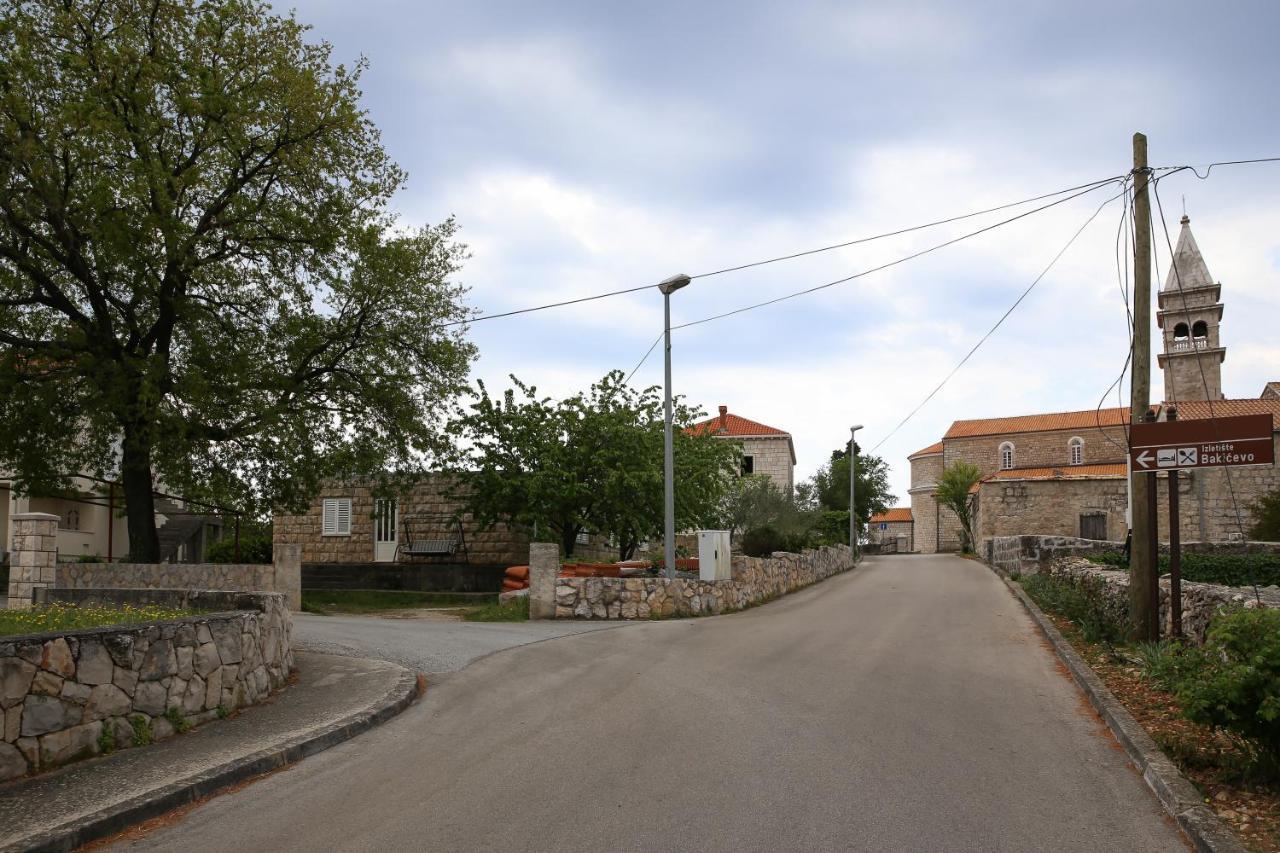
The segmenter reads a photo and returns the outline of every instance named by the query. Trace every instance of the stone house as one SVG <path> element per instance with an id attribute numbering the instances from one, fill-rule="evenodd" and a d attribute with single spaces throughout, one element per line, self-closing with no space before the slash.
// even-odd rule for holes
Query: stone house
<path id="1" fill-rule="evenodd" d="M 332 480 L 324 484 L 305 512 L 297 514 L 277 512 L 273 519 L 273 544 L 299 544 L 303 564 L 339 564 L 356 565 L 405 561 L 422 563 L 463 562 L 479 565 L 520 565 L 528 562 L 530 538 L 528 532 L 502 523 L 484 529 L 470 514 L 463 511 L 459 501 L 448 496 L 450 481 L 448 475 L 435 474 L 424 477 L 402 493 L 388 496 L 378 494 L 371 479 Z M 578 537 L 575 558 L 616 560 L 616 553 L 601 536 L 583 534 Z M 409 540 L 453 541 L 452 552 L 415 555 L 407 553 Z"/>
<path id="2" fill-rule="evenodd" d="M 977 466 L 984 476 L 974 490 L 976 539 L 1033 534 L 1124 540 L 1128 526 L 1127 425 L 1131 417 L 1125 407 L 955 421 L 940 441 L 909 455 L 916 550 L 927 553 L 959 549 L 960 527 L 955 514 L 935 501 L 936 482 L 946 467 L 961 459 Z M 1162 349 L 1157 358 L 1164 377 L 1164 403 L 1154 406 L 1161 421 L 1175 408 L 1180 421 L 1266 412 L 1280 425 L 1280 382 L 1268 382 L 1258 398 L 1224 399 L 1221 370 L 1227 352 L 1220 337 L 1221 285 L 1213 281 L 1189 226 L 1189 219 L 1183 216 L 1182 229 L 1167 278 L 1158 296 Z M 1272 466 L 1234 469 L 1199 469 L 1180 477 L 1180 517 L 1184 540 L 1221 541 L 1243 537 L 1251 523 L 1248 504 L 1280 485 L 1280 470 Z M 1161 531 L 1167 535 L 1167 475 L 1157 475 Z"/>
<path id="3" fill-rule="evenodd" d="M 895 507 L 870 517 L 868 527 L 868 538 L 871 543 L 883 545 L 887 543 L 893 543 L 898 553 L 906 553 L 914 551 L 914 521 L 911 507 Z"/>
<path id="4" fill-rule="evenodd" d="M 786 494 L 790 494 L 794 486 L 794 470 L 796 459 L 792 436 L 787 432 L 729 412 L 727 405 L 719 405 L 717 416 L 693 425 L 689 430 L 698 434 L 709 431 L 715 436 L 740 443 L 742 450 L 740 470 L 743 475 L 753 474 L 766 475 Z"/>

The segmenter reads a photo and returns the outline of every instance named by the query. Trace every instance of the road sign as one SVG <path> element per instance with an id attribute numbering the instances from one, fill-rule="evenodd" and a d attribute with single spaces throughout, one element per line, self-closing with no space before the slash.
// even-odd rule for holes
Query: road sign
<path id="1" fill-rule="evenodd" d="M 1199 468 L 1274 465 L 1273 420 L 1270 413 L 1183 421 L 1146 422 L 1130 426 L 1130 461 L 1134 472 L 1153 472 Z"/>

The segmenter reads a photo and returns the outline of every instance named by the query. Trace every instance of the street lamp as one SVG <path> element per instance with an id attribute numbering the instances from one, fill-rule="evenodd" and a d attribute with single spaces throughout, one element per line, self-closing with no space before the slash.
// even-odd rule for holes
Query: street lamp
<path id="1" fill-rule="evenodd" d="M 671 383 L 671 339 L 670 294 L 692 282 L 688 275 L 678 274 L 663 281 L 657 285 L 664 297 L 665 384 L 664 395 L 665 422 L 664 429 L 664 551 L 666 576 L 669 580 L 675 578 L 675 529 L 673 439 L 673 413 Z"/>
<path id="2" fill-rule="evenodd" d="M 855 481 L 856 477 L 856 431 L 863 429 L 862 425 L 851 426 L 851 436 L 849 445 L 850 465 L 850 479 L 849 483 L 850 493 L 850 523 L 849 536 L 853 562 L 856 564 L 858 557 L 858 545 L 856 525 Z"/>

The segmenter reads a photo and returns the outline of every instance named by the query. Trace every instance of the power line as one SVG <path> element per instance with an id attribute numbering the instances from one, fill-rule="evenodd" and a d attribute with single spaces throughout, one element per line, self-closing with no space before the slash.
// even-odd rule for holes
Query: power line
<path id="1" fill-rule="evenodd" d="M 660 341 L 661 341 L 666 332 L 660 334 L 651 345 L 637 364 L 626 377 L 623 384 L 628 384 L 631 379 L 644 363 Z"/>
<path id="2" fill-rule="evenodd" d="M 690 276 L 691 279 L 704 278 L 763 265 L 775 263 L 895 236 L 967 219 L 1031 203 L 1087 188 L 1095 189 L 1118 179 L 1122 176 L 1114 176 L 986 209 L 849 241 L 781 256 L 756 261 Z M 503 312 L 482 315 L 465 320 L 453 321 L 441 324 L 440 328 L 471 324 L 477 322 L 514 316 L 632 293 L 653 288 L 653 283 Z"/>
<path id="3" fill-rule="evenodd" d="M 871 450 L 872 454 L 897 432 L 937 394 L 1004 322 L 1050 271 L 1106 206 L 1121 196 L 1123 192 L 1105 200 L 1083 223 L 1049 263 L 996 322 L 968 352 L 960 361 L 928 395 L 882 439 Z"/>
<path id="4" fill-rule="evenodd" d="M 1266 157 L 1261 158 L 1227 161 L 1220 161 L 1202 165 L 1198 168 L 1205 168 L 1205 175 L 1200 175 L 1197 166 L 1191 165 L 1160 167 L 1152 169 L 1152 171 L 1165 171 L 1170 173 L 1160 177 L 1167 177 L 1181 171 L 1192 171 L 1200 180 L 1207 180 L 1213 168 L 1220 166 L 1226 166 L 1263 163 L 1280 162 L 1280 157 Z"/>
<path id="5" fill-rule="evenodd" d="M 1114 176 L 1016 202 L 1008 203 L 982 210 L 862 238 L 758 261 L 751 262 L 690 276 L 691 279 L 704 278 L 812 255 L 886 238 L 905 234 L 941 225 L 947 224 L 1027 204 L 1086 188 L 1096 188 L 1121 178 L 1123 176 Z"/>
<path id="6" fill-rule="evenodd" d="M 878 266 L 867 269 L 846 277 L 771 299 L 700 319 L 673 326 L 673 330 L 687 328 L 771 305 L 829 288 L 899 265 L 992 230 L 1095 191 L 1107 184 L 1099 184 L 1066 197 L 1001 221 L 970 232 Z"/>

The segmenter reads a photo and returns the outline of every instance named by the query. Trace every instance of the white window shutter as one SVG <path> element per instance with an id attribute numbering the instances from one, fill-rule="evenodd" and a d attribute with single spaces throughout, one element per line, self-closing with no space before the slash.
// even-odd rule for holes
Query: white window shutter
<path id="1" fill-rule="evenodd" d="M 351 531 L 351 500 L 348 498 L 336 500 L 337 507 L 336 516 L 336 532 L 341 534 L 348 535 Z"/>
<path id="2" fill-rule="evenodd" d="M 337 501 L 334 499 L 323 499 L 323 508 L 322 533 L 325 535 L 331 535 L 337 532 Z"/>

